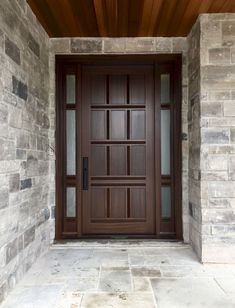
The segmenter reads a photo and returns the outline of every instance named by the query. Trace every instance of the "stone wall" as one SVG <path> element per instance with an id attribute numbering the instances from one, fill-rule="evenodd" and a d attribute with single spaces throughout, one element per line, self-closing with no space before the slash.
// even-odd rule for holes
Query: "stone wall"
<path id="1" fill-rule="evenodd" d="M 24 0 L 0 0 L 0 61 L 1 65 L 0 78 L 0 303 L 8 292 L 30 267 L 38 256 L 48 248 L 50 241 L 50 231 L 51 227 L 50 220 L 50 205 L 53 205 L 53 198 L 50 198 L 50 183 L 49 178 L 54 178 L 49 162 L 54 160 L 53 153 L 49 146 L 50 129 L 49 114 L 49 38 Z"/>
<path id="2" fill-rule="evenodd" d="M 58 54 L 74 55 L 83 54 L 81 55 L 90 54 L 159 54 L 172 54 L 170 53 L 182 54 L 182 138 L 182 192 L 183 224 L 183 235 L 185 243 L 189 241 L 189 221 L 188 198 L 188 121 L 187 117 L 188 111 L 188 98 L 187 47 L 187 38 L 163 38 L 159 37 L 157 38 L 76 38 L 54 38 L 50 40 L 51 47 L 50 62 L 50 70 L 51 78 L 50 82 L 51 104 L 51 118 L 55 119 L 55 99 L 54 95 L 55 91 L 55 55 Z"/>
<path id="3" fill-rule="evenodd" d="M 189 234 L 190 242 L 200 259 L 201 257 L 201 200 L 200 196 L 201 192 L 200 181 L 200 148 L 201 144 L 200 129 L 200 61 L 200 24 L 198 20 L 193 27 L 188 37 L 188 78 L 189 82 L 188 101 L 188 122 L 189 144 L 189 178 L 188 182 L 189 196 L 189 204 L 188 208 L 190 216 L 189 223 L 190 221 Z"/>
<path id="4" fill-rule="evenodd" d="M 207 14 L 200 17 L 201 34 L 200 41 L 201 46 L 200 51 L 201 81 L 200 79 L 201 95 L 201 150 L 200 154 L 201 176 L 201 200 L 202 222 L 202 254 L 201 258 L 203 262 L 231 262 L 235 263 L 235 14 Z"/>

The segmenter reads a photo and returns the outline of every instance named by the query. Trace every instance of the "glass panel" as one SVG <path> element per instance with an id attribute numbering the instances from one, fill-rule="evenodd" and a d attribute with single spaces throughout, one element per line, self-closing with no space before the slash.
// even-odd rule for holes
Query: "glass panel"
<path id="1" fill-rule="evenodd" d="M 161 209 L 162 215 L 160 215 L 164 218 L 170 218 L 171 216 L 171 188 L 169 187 L 162 187 L 161 190 Z"/>
<path id="2" fill-rule="evenodd" d="M 166 103 L 170 103 L 170 75 L 168 74 L 162 74 L 161 77 L 161 102 L 162 104 Z"/>
<path id="3" fill-rule="evenodd" d="M 66 201 L 66 216 L 69 217 L 76 217 L 76 194 L 75 187 L 67 187 Z"/>
<path id="4" fill-rule="evenodd" d="M 170 173 L 170 110 L 161 110 L 161 174 L 164 175 L 169 175 Z"/>
<path id="5" fill-rule="evenodd" d="M 67 110 L 66 113 L 66 126 L 67 150 L 67 175 L 75 175 L 76 173 L 76 166 L 75 159 L 76 155 L 75 132 L 75 110 Z"/>
<path id="6" fill-rule="evenodd" d="M 75 92 L 76 94 L 75 87 L 75 75 L 66 75 L 66 103 L 69 104 L 75 104 L 76 98 Z"/>

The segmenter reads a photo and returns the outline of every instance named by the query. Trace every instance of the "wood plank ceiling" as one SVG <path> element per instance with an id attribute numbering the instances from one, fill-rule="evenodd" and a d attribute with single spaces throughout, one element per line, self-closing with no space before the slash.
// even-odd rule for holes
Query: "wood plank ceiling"
<path id="1" fill-rule="evenodd" d="M 150 36 L 161 36 L 165 37 L 178 36 L 187 36 L 198 15 L 202 13 L 220 13 L 231 12 L 235 13 L 235 0 L 26 0 L 47 32 L 50 37 L 127 37 Z"/>

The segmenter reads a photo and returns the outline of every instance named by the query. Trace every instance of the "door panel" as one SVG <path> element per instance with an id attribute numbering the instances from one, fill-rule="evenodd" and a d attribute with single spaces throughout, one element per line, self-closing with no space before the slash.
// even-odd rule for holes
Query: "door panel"
<path id="1" fill-rule="evenodd" d="M 83 234 L 153 234 L 155 230 L 154 185 L 154 119 L 153 70 L 151 66 L 142 67 L 128 66 L 122 69 L 116 67 L 92 66 L 83 67 L 82 84 L 83 99 L 82 106 L 82 129 L 83 133 L 82 150 L 82 155 L 91 161 L 89 173 L 89 189 L 82 194 L 83 216 Z M 99 91 L 99 87 L 102 95 L 98 94 L 99 104 L 95 103 L 94 93 Z M 106 94 L 103 93 L 106 88 Z"/>

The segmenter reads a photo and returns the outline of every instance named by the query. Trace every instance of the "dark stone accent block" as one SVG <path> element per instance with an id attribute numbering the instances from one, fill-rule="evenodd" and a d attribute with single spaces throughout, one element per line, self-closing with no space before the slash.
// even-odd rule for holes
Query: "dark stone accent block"
<path id="1" fill-rule="evenodd" d="M 45 221 L 49 219 L 50 217 L 50 212 L 49 208 L 45 208 L 44 211 L 44 213 Z"/>
<path id="2" fill-rule="evenodd" d="M 20 51 L 20 50 L 15 43 L 10 40 L 7 37 L 5 40 L 5 53 L 15 62 L 19 65 L 21 64 Z"/>
<path id="3" fill-rule="evenodd" d="M 9 191 L 11 192 L 15 192 L 19 190 L 20 184 L 20 174 L 12 174 L 11 176 L 10 174 L 9 181 Z"/>
<path id="4" fill-rule="evenodd" d="M 22 82 L 19 80 L 14 76 L 12 76 L 12 88 L 13 88 L 12 92 L 16 95 L 20 97 L 21 99 L 26 100 L 27 100 L 28 94 L 28 89 L 27 85 Z"/>
<path id="5" fill-rule="evenodd" d="M 39 58 L 40 56 L 40 46 L 29 32 L 28 39 L 28 45 L 30 50 Z"/>
<path id="6" fill-rule="evenodd" d="M 186 133 L 182 133 L 181 135 L 182 141 L 187 141 L 188 139 L 188 135 Z"/>
<path id="7" fill-rule="evenodd" d="M 83 39 L 85 40 L 80 39 L 76 40 L 77 39 L 71 39 L 71 52 L 74 53 L 91 53 L 89 54 L 96 53 L 100 53 L 102 50 L 102 40 L 100 39 Z"/>
<path id="8" fill-rule="evenodd" d="M 29 179 L 21 180 L 20 185 L 20 189 L 23 190 L 27 188 L 31 188 L 32 186 L 32 180 L 30 177 Z"/>
<path id="9" fill-rule="evenodd" d="M 26 151 L 21 149 L 16 149 L 16 159 L 22 160 L 26 159 Z"/>
<path id="10" fill-rule="evenodd" d="M 24 236 L 24 248 L 28 246 L 30 243 L 34 241 L 35 237 L 35 226 L 32 227 L 25 231 Z"/>
<path id="11" fill-rule="evenodd" d="M 15 258 L 18 252 L 18 244 L 17 237 L 15 240 L 7 244 L 6 249 L 6 264 L 7 264 L 14 258 Z"/>

